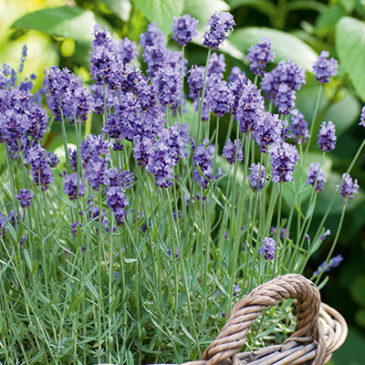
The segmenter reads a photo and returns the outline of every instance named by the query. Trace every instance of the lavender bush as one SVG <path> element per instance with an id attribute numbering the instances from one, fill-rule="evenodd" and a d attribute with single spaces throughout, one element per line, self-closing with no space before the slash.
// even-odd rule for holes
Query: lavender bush
<path id="1" fill-rule="evenodd" d="M 308 151 L 314 128 L 295 107 L 296 93 L 305 82 L 305 71 L 289 60 L 279 62 L 269 73 L 265 67 L 276 59 L 267 38 L 251 48 L 247 57 L 254 80 L 250 79 L 236 66 L 225 81 L 225 55 L 215 53 L 235 25 L 230 13 L 215 13 L 209 21 L 202 44 L 208 47 L 206 66 L 189 65 L 184 57 L 184 49 L 196 34 L 197 21 L 188 15 L 173 19 L 172 36 L 182 51 L 169 51 L 162 33 L 153 22 L 140 37 L 140 47 L 126 38 L 118 42 L 112 39 L 107 29 L 96 25 L 90 58 L 91 85 L 87 85 L 69 70 L 51 67 L 45 71 L 42 91 L 34 96 L 30 79 L 22 82 L 23 56 L 18 73 L 5 64 L 0 75 L 0 128 L 2 183 L 0 221 L 0 307 L 2 312 L 0 360 L 11 364 L 15 359 L 23 363 L 128 363 L 178 362 L 199 358 L 239 296 L 271 278 L 290 272 L 303 273 L 309 259 L 328 235 L 325 225 L 336 196 L 343 196 L 344 202 L 341 216 L 328 257 L 312 275 L 321 288 L 325 283 L 321 276 L 343 259 L 333 255 L 349 200 L 354 199 L 359 187 L 349 174 L 364 146 L 364 141 L 341 179 L 321 222 L 311 222 L 318 195 L 327 188 L 324 158 L 336 145 L 335 125 L 330 121 L 323 121 L 318 137 L 318 146 L 322 153 L 322 161 L 312 161 Z M 337 62 L 324 51 L 312 68 L 321 85 L 337 74 Z M 64 155 L 48 152 L 45 146 L 52 123 L 59 123 L 62 131 Z M 275 333 L 267 334 L 276 313 L 248 341 L 252 348 L 260 346 Z M 101 116 L 103 124 L 100 134 L 83 136 L 90 126 L 93 114 Z M 228 114 L 229 122 L 226 140 L 221 144 L 221 119 Z M 135 65 L 138 51 L 146 64 L 146 75 Z M 283 196 L 289 190 L 292 198 L 286 214 Z M 70 130 L 74 130 L 75 146 L 69 145 Z M 315 225 L 315 233 L 310 237 L 310 227 Z M 276 334 L 291 329 L 276 328 Z"/>

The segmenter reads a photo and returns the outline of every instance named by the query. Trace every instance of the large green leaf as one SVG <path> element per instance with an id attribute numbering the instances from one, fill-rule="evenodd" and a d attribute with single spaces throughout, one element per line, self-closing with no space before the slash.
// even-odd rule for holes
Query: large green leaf
<path id="1" fill-rule="evenodd" d="M 362 99 L 365 100 L 365 75 L 364 71 L 365 59 L 365 23 L 356 19 L 349 17 L 343 17 L 338 23 L 336 29 L 336 48 L 338 56 L 342 66 L 348 74 L 357 92 Z"/>
<path id="2" fill-rule="evenodd" d="M 90 42 L 93 38 L 93 28 L 95 24 L 99 23 L 103 25 L 108 25 L 105 21 L 100 18 L 95 17 L 94 12 L 77 7 L 62 6 L 53 8 L 43 9 L 27 14 L 16 20 L 12 25 L 13 28 L 26 28 L 41 31 L 49 34 L 73 39 L 79 41 L 85 41 Z"/>
<path id="3" fill-rule="evenodd" d="M 313 49 L 295 36 L 273 29 L 262 27 L 263 28 L 255 27 L 249 27 L 243 28 L 234 31 L 229 38 L 229 41 L 238 48 L 246 52 L 248 51 L 250 47 L 258 42 L 263 38 L 267 38 L 271 39 L 273 49 L 276 56 L 275 61 L 286 60 L 292 60 L 300 66 L 311 72 L 312 70 L 312 66 L 317 57 L 317 55 Z"/>
<path id="4" fill-rule="evenodd" d="M 132 0 L 138 8 L 145 16 L 145 17 L 151 21 L 154 21 L 164 34 L 166 37 L 171 31 L 173 16 L 181 16 L 184 6 L 184 1 L 180 0 Z"/>

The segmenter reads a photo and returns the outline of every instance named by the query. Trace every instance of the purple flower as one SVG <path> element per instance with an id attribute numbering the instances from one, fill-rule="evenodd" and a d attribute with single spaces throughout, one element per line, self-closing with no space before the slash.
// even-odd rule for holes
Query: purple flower
<path id="1" fill-rule="evenodd" d="M 218 49 L 219 47 L 227 37 L 229 31 L 233 30 L 235 23 L 231 14 L 227 12 L 222 12 L 218 13 L 214 13 L 208 21 L 207 25 L 211 26 L 210 27 L 209 31 L 205 31 L 203 45 L 213 49 Z"/>
<path id="2" fill-rule="evenodd" d="M 276 250 L 276 245 L 275 241 L 271 238 L 269 237 L 267 237 L 263 239 L 263 243 L 258 252 L 264 256 L 265 260 L 269 260 L 270 262 L 274 258 Z"/>
<path id="3" fill-rule="evenodd" d="M 125 37 L 126 38 L 122 39 L 118 45 L 117 50 L 118 57 L 120 58 L 123 63 L 128 63 L 137 57 L 138 53 L 138 47 L 135 42 L 131 41 L 129 38 Z"/>
<path id="4" fill-rule="evenodd" d="M 94 160 L 98 157 L 101 157 L 107 160 L 110 160 L 110 153 L 109 148 L 111 145 L 110 141 L 104 140 L 102 134 L 97 135 L 97 136 L 90 134 L 81 142 L 80 149 L 83 167 L 86 167 L 90 160 Z"/>
<path id="5" fill-rule="evenodd" d="M 4 216 L 3 213 L 0 212 L 0 237 L 2 237 L 4 232 L 8 229 L 7 228 L 8 217 Z"/>
<path id="6" fill-rule="evenodd" d="M 47 151 L 38 145 L 30 148 L 25 151 L 25 163 L 26 163 L 31 165 L 31 174 L 33 182 L 38 186 L 41 186 L 43 191 L 47 190 L 49 185 L 54 179 L 52 171 L 50 164 L 52 164 L 51 154 Z"/>
<path id="7" fill-rule="evenodd" d="M 57 66 L 46 69 L 43 84 L 44 89 L 47 94 L 47 103 L 49 108 L 55 117 L 55 120 L 60 121 L 62 117 L 68 118 L 71 124 L 74 123 L 75 119 L 81 121 L 86 121 L 87 116 L 92 108 L 92 97 L 90 93 L 84 86 L 80 77 L 76 77 L 71 71 L 66 68 L 61 70 Z"/>
<path id="8" fill-rule="evenodd" d="M 274 53 L 271 49 L 271 40 L 267 38 L 263 38 L 260 42 L 255 45 L 251 47 L 248 53 L 247 58 L 250 62 L 250 69 L 252 73 L 259 76 L 263 76 L 263 70 L 269 62 L 273 62 L 275 57 Z"/>
<path id="9" fill-rule="evenodd" d="M 261 82 L 261 87 L 267 94 L 270 100 L 272 100 L 274 104 L 278 109 L 279 112 L 287 115 L 294 106 L 295 98 L 295 91 L 299 90 L 305 82 L 305 71 L 293 62 L 292 61 L 284 62 L 286 61 L 281 61 L 274 70 L 264 75 Z"/>
<path id="10" fill-rule="evenodd" d="M 186 46 L 189 41 L 198 34 L 197 33 L 198 20 L 192 17 L 188 14 L 185 14 L 179 17 L 174 17 L 172 27 L 172 37 L 178 44 L 182 46 Z"/>
<path id="11" fill-rule="evenodd" d="M 230 84 L 234 83 L 236 81 L 241 77 L 243 77 L 246 81 L 247 79 L 244 71 L 243 71 L 237 66 L 235 66 L 231 68 L 231 72 L 229 77 L 228 78 Z M 244 84 L 246 82 L 245 80 Z"/>
<path id="12" fill-rule="evenodd" d="M 194 165 L 199 167 L 203 175 L 202 177 L 198 169 L 194 170 L 194 175 L 193 180 L 197 181 L 205 190 L 208 186 L 208 182 L 212 179 L 212 159 L 214 152 L 214 146 L 210 145 L 207 147 L 204 145 L 209 141 L 205 140 L 203 143 L 197 146 L 194 152 L 193 159 Z"/>
<path id="13" fill-rule="evenodd" d="M 82 232 L 82 223 L 81 223 L 77 221 L 76 221 L 70 225 L 71 229 L 72 232 L 75 237 L 77 237 L 77 227 L 80 227 Z M 84 251 L 84 249 L 81 250 Z"/>
<path id="14" fill-rule="evenodd" d="M 140 45 L 144 48 L 152 46 L 164 46 L 166 41 L 164 36 L 162 32 L 157 26 L 155 22 L 153 22 L 148 25 L 147 30 L 146 32 L 141 34 L 140 37 Z"/>
<path id="15" fill-rule="evenodd" d="M 271 160 L 272 174 L 272 182 L 288 182 L 293 181 L 293 172 L 296 164 L 298 160 L 298 153 L 295 146 L 289 144 L 284 142 L 283 144 L 275 144 L 270 147 Z"/>
<path id="16" fill-rule="evenodd" d="M 127 189 L 133 187 L 134 177 L 133 173 L 128 170 L 124 170 L 119 172 L 117 168 L 115 166 L 114 168 L 107 170 L 105 174 L 106 184 L 110 185 L 108 186 L 113 186 L 122 187 L 123 189 Z"/>
<path id="17" fill-rule="evenodd" d="M 365 129 L 365 105 L 362 109 L 360 120 L 360 121 L 359 125 L 363 126 Z"/>
<path id="18" fill-rule="evenodd" d="M 234 142 L 234 143 L 229 139 L 228 139 L 223 149 L 223 155 L 230 164 L 233 164 L 236 160 L 240 162 L 243 160 L 243 154 L 241 140 L 237 138 Z"/>
<path id="19" fill-rule="evenodd" d="M 148 66 L 147 71 L 148 75 L 152 77 L 160 68 L 164 66 L 168 57 L 168 51 L 165 46 L 157 45 L 154 46 L 146 47 L 144 52 L 143 54 L 143 58 L 147 65 Z"/>
<path id="20" fill-rule="evenodd" d="M 227 82 L 222 80 L 216 80 L 210 83 L 208 79 L 207 86 L 207 97 L 206 101 L 208 106 L 210 110 L 218 116 L 221 117 L 225 114 L 228 113 L 231 106 L 233 102 L 233 95 L 227 85 Z"/>
<path id="21" fill-rule="evenodd" d="M 250 174 L 248 178 L 254 190 L 257 191 L 262 189 L 265 183 L 265 178 L 266 170 L 264 166 L 258 163 L 256 164 L 251 164 L 250 169 Z M 268 176 L 266 176 L 266 181 L 268 178 Z"/>
<path id="22" fill-rule="evenodd" d="M 193 66 L 189 71 L 189 75 L 187 79 L 187 80 L 189 87 L 189 97 L 193 100 L 197 100 L 201 95 L 203 86 L 204 72 L 204 67 L 202 66 Z"/>
<path id="23" fill-rule="evenodd" d="M 289 116 L 291 123 L 291 127 L 290 134 L 292 138 L 294 138 L 295 142 L 297 143 L 304 144 L 309 136 L 308 128 L 308 124 L 306 120 L 305 122 L 304 115 L 297 109 L 292 109 Z"/>
<path id="24" fill-rule="evenodd" d="M 306 240 L 309 244 L 310 242 L 310 237 L 306 232 L 305 237 Z"/>
<path id="25" fill-rule="evenodd" d="M 340 193 L 344 199 L 353 199 L 354 195 L 358 193 L 359 186 L 357 180 L 353 181 L 349 174 L 343 173 L 342 178 L 343 182 L 340 191 Z M 339 189 L 339 185 L 337 185 L 337 190 Z"/>
<path id="26" fill-rule="evenodd" d="M 169 105 L 173 109 L 177 109 L 180 103 L 181 87 L 181 74 L 177 70 L 170 67 L 161 67 L 156 73 L 153 81 L 156 87 L 158 94 L 158 99 L 161 105 L 165 106 Z"/>
<path id="27" fill-rule="evenodd" d="M 336 143 L 335 126 L 332 121 L 328 121 L 326 124 L 326 122 L 322 122 L 320 130 L 318 136 L 318 145 L 321 150 L 325 152 L 328 152 L 334 150 L 335 148 Z"/>
<path id="28" fill-rule="evenodd" d="M 138 136 L 134 139 L 133 150 L 134 154 L 133 155 L 134 158 L 140 166 L 146 166 L 152 153 L 155 142 L 153 138 L 147 137 Z"/>
<path id="29" fill-rule="evenodd" d="M 70 200 L 74 200 L 79 198 L 80 197 L 84 196 L 85 190 L 85 186 L 83 182 L 76 172 L 65 176 L 64 189 L 64 193 L 69 196 Z"/>
<path id="30" fill-rule="evenodd" d="M 241 291 L 241 289 L 237 283 L 234 287 L 234 291 L 233 296 L 237 296 L 237 293 L 238 295 Z"/>
<path id="31" fill-rule="evenodd" d="M 321 83 L 324 84 L 324 83 L 328 83 L 329 79 L 329 77 L 334 76 L 337 74 L 337 69 L 338 65 L 337 61 L 333 58 L 328 59 L 329 53 L 328 51 L 322 51 L 319 57 L 313 65 L 313 71 L 315 74 L 316 79 Z"/>
<path id="32" fill-rule="evenodd" d="M 122 187 L 112 186 L 107 189 L 106 192 L 107 197 L 106 198 L 106 203 L 112 210 L 116 219 L 117 223 L 118 224 L 120 224 L 124 221 L 126 212 L 125 213 L 125 209 L 128 205 L 128 202 L 125 195 L 124 190 Z"/>
<path id="33" fill-rule="evenodd" d="M 331 232 L 330 233 L 330 229 L 328 229 L 321 235 L 320 240 L 324 241 L 325 240 L 327 236 L 329 236 Z"/>
<path id="34" fill-rule="evenodd" d="M 341 262 L 343 261 L 343 257 L 340 255 L 338 255 L 330 259 L 329 263 L 323 262 L 313 274 L 316 276 L 318 276 L 322 273 L 330 271 L 331 268 L 338 267 Z"/>
<path id="35" fill-rule="evenodd" d="M 29 189 L 20 189 L 18 194 L 16 196 L 22 208 L 27 208 L 30 206 L 31 202 L 31 200 L 34 196 L 35 195 L 30 193 Z"/>
<path id="36" fill-rule="evenodd" d="M 85 169 L 84 176 L 87 181 L 88 179 L 88 183 L 94 190 L 98 191 L 103 184 L 105 184 L 105 179 L 106 181 L 105 175 L 107 164 L 106 160 L 103 159 L 99 157 L 95 158 L 97 159 L 90 160 Z"/>
<path id="37" fill-rule="evenodd" d="M 214 52 L 211 56 L 209 61 L 207 73 L 208 76 L 215 74 L 222 76 L 226 68 L 225 59 L 223 54 L 218 55 Z"/>
<path id="38" fill-rule="evenodd" d="M 231 79 L 228 84 L 230 90 L 231 90 L 233 97 L 233 101 L 231 109 L 231 114 L 235 116 L 237 115 L 238 108 L 240 99 L 244 90 L 244 85 L 246 85 L 247 81 L 247 79 L 243 71 L 236 76 L 232 75 L 232 72 L 230 76 L 232 78 Z"/>
<path id="39" fill-rule="evenodd" d="M 97 113 L 98 114 L 103 114 L 104 112 L 104 91 L 105 93 L 105 104 L 107 111 L 114 106 L 117 102 L 114 92 L 114 91 L 110 90 L 106 85 L 101 85 L 96 83 L 90 86 L 90 89 L 93 100 L 93 111 Z"/>
<path id="40" fill-rule="evenodd" d="M 261 117 L 261 114 L 264 110 L 264 100 L 261 94 L 259 89 L 249 80 L 247 80 L 247 84 L 242 85 L 242 93 L 238 103 L 236 118 L 239 123 L 240 127 L 240 131 L 246 133 L 255 130 L 255 126 L 257 122 Z"/>
<path id="41" fill-rule="evenodd" d="M 268 146 L 274 143 L 281 143 L 282 126 L 281 121 L 277 114 L 272 114 L 269 112 L 262 112 L 260 118 L 256 122 L 255 129 L 253 133 L 253 137 L 254 137 L 257 143 L 260 148 L 260 151 L 266 153 L 268 150 Z"/>
<path id="42" fill-rule="evenodd" d="M 309 185 L 315 186 L 315 191 L 319 191 L 323 190 L 324 186 L 324 184 L 327 180 L 326 181 L 325 175 L 323 169 L 320 169 L 320 164 L 318 163 L 312 163 L 309 168 L 309 169 L 307 173 L 307 177 L 306 184 L 311 184 Z"/>

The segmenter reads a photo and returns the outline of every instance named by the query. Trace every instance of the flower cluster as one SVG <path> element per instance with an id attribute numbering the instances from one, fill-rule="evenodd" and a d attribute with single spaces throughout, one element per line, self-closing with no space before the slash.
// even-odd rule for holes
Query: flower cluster
<path id="1" fill-rule="evenodd" d="M 321 150 L 325 152 L 328 152 L 334 150 L 335 148 L 336 143 L 335 126 L 332 121 L 328 121 L 326 124 L 326 122 L 322 122 L 320 130 L 318 136 L 318 145 Z"/>
<path id="2" fill-rule="evenodd" d="M 337 69 L 338 65 L 337 61 L 333 58 L 328 59 L 329 53 L 328 51 L 321 51 L 320 56 L 313 66 L 313 72 L 315 73 L 315 77 L 320 83 L 325 84 L 323 83 L 328 83 L 329 79 L 329 77 L 334 76 L 337 74 Z"/>
<path id="3" fill-rule="evenodd" d="M 237 138 L 234 142 L 234 143 L 229 139 L 228 139 L 223 149 L 223 155 L 229 163 L 230 164 L 232 164 L 236 162 L 236 161 L 240 162 L 243 160 L 243 156 L 241 140 Z"/>
<path id="4" fill-rule="evenodd" d="M 178 44 L 182 46 L 186 46 L 189 41 L 198 34 L 197 33 L 198 20 L 195 19 L 188 14 L 179 17 L 178 18 L 174 17 L 172 28 L 172 37 Z"/>
<path id="5" fill-rule="evenodd" d="M 341 196 L 345 199 L 353 199 L 354 195 L 358 193 L 359 186 L 356 178 L 354 182 L 350 175 L 343 173 L 342 178 L 343 182 L 339 191 L 340 191 Z M 339 189 L 339 187 L 337 184 L 337 189 Z"/>
<path id="6" fill-rule="evenodd" d="M 273 62 L 275 57 L 274 53 L 271 49 L 271 40 L 266 38 L 265 38 L 255 45 L 251 47 L 248 53 L 247 58 L 250 62 L 250 69 L 252 73 L 259 76 L 263 76 L 263 70 L 269 62 Z"/>
<path id="7" fill-rule="evenodd" d="M 309 184 L 315 187 L 315 191 L 319 191 L 323 190 L 324 186 L 324 183 L 327 181 L 324 174 L 323 169 L 320 168 L 320 164 L 318 163 L 312 163 L 309 168 L 308 172 L 307 173 L 307 177 L 306 184 Z"/>
<path id="8" fill-rule="evenodd" d="M 233 30 L 235 23 L 231 14 L 226 12 L 219 13 L 214 13 L 207 23 L 210 27 L 209 31 L 205 31 L 203 45 L 213 49 L 218 49 L 219 47 L 227 37 L 229 31 Z"/>
<path id="9" fill-rule="evenodd" d="M 31 194 L 29 190 L 30 189 L 20 189 L 18 194 L 16 196 L 22 208 L 26 208 L 30 207 L 31 203 L 31 200 L 34 196 L 34 194 Z"/>
<path id="10" fill-rule="evenodd" d="M 324 272 L 328 272 L 332 268 L 338 267 L 341 262 L 343 261 L 343 258 L 340 254 L 336 256 L 331 258 L 329 262 L 324 262 L 319 266 L 317 270 L 312 273 L 316 276 L 318 276 Z"/>
<path id="11" fill-rule="evenodd" d="M 266 174 L 266 170 L 265 166 L 261 165 L 259 163 L 255 164 L 250 165 L 250 174 L 248 178 L 252 186 L 255 191 L 261 190 L 264 186 L 265 182 L 267 181 L 268 177 Z"/>
<path id="12" fill-rule="evenodd" d="M 275 240 L 269 237 L 267 237 L 263 239 L 262 246 L 260 247 L 258 252 L 264 256 L 265 260 L 269 260 L 270 262 L 274 258 L 276 250 L 276 245 Z"/>
<path id="13" fill-rule="evenodd" d="M 299 158 L 298 153 L 295 146 L 289 144 L 285 142 L 281 144 L 276 144 L 271 146 L 270 151 L 272 171 L 272 182 L 288 182 L 293 181 L 293 172 L 296 164 Z"/>
<path id="14" fill-rule="evenodd" d="M 270 72 L 264 74 L 261 83 L 261 87 L 266 93 L 281 114 L 289 114 L 290 110 L 294 107 L 296 97 L 295 92 L 300 89 L 305 82 L 305 71 L 292 61 L 284 62 L 286 61 L 280 61 L 276 68 Z"/>

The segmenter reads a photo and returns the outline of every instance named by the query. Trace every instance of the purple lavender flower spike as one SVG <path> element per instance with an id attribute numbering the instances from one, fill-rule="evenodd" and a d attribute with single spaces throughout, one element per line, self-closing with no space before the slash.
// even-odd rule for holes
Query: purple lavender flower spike
<path id="1" fill-rule="evenodd" d="M 299 90 L 305 82 L 305 70 L 301 68 L 292 61 L 284 62 L 286 61 L 280 61 L 276 68 L 269 73 L 265 73 L 261 82 L 261 88 L 266 92 L 269 99 L 273 101 L 274 105 L 278 108 L 279 113 L 288 114 L 294 106 L 295 98 L 295 91 Z"/>
<path id="2" fill-rule="evenodd" d="M 22 208 L 27 208 L 30 206 L 31 202 L 31 200 L 34 196 L 35 195 L 30 193 L 29 189 L 20 189 L 18 194 L 16 196 Z"/>
<path id="3" fill-rule="evenodd" d="M 95 158 L 97 159 L 91 160 L 89 161 L 85 169 L 84 176 L 86 180 L 88 180 L 89 185 L 94 189 L 94 190 L 99 191 L 101 186 L 105 183 L 106 177 L 105 179 L 105 174 L 107 166 L 106 160 L 103 159 L 99 157 Z"/>
<path id="4" fill-rule="evenodd" d="M 96 136 L 94 135 L 90 134 L 81 142 L 80 149 L 83 167 L 86 167 L 90 160 L 94 160 L 98 157 L 102 157 L 107 160 L 110 160 L 110 153 L 109 148 L 111 144 L 110 141 L 104 140 L 102 134 Z"/>
<path id="5" fill-rule="evenodd" d="M 265 178 L 266 170 L 264 166 L 258 163 L 256 164 L 251 164 L 250 169 L 250 174 L 248 178 L 252 186 L 255 191 L 261 190 L 264 186 L 265 182 Z M 266 178 L 266 182 L 268 178 L 268 176 L 267 175 Z"/>
<path id="6" fill-rule="evenodd" d="M 223 73 L 224 73 L 226 69 L 226 65 L 224 55 L 222 54 L 218 55 L 215 52 L 211 55 L 208 66 L 207 75 L 209 76 L 213 74 L 217 74 L 223 77 Z"/>
<path id="7" fill-rule="evenodd" d="M 243 84 L 242 93 L 238 103 L 237 109 L 236 118 L 240 126 L 240 131 L 244 133 L 255 130 L 255 126 L 257 122 L 260 118 L 261 114 L 264 110 L 264 100 L 261 94 L 259 89 L 249 80 L 247 80 L 247 84 Z"/>
<path id="8" fill-rule="evenodd" d="M 324 183 L 327 181 L 325 177 L 325 175 L 323 169 L 319 169 L 320 165 L 319 163 L 312 163 L 309 168 L 308 172 L 307 173 L 307 177 L 306 184 L 311 184 L 309 185 L 315 186 L 315 191 L 322 191 L 324 187 Z"/>
<path id="9" fill-rule="evenodd" d="M 276 183 L 279 182 L 289 182 L 294 180 L 293 173 L 296 164 L 298 160 L 298 153 L 295 146 L 289 144 L 284 142 L 283 144 L 275 144 L 270 147 L 271 162 L 272 170 L 272 181 Z"/>
<path id="10" fill-rule="evenodd" d="M 247 79 L 243 71 L 241 73 L 236 76 L 235 76 L 231 74 L 232 77 L 228 84 L 230 90 L 231 90 L 233 97 L 233 101 L 231 109 L 231 114 L 235 116 L 236 116 L 238 111 L 239 101 L 241 97 L 244 90 L 244 85 L 246 85 L 247 81 Z"/>
<path id="11" fill-rule="evenodd" d="M 357 179 L 356 178 L 354 182 L 352 178 L 351 178 L 349 174 L 344 173 L 342 176 L 343 181 L 344 180 L 342 185 L 340 191 L 341 196 L 345 199 L 353 199 L 355 194 L 359 193 L 358 192 L 359 187 Z M 339 189 L 339 185 L 337 185 L 337 190 Z"/>
<path id="12" fill-rule="evenodd" d="M 244 70 L 243 72 L 238 66 L 233 66 L 235 67 L 232 67 L 230 75 L 228 78 L 229 82 L 229 84 L 231 84 L 238 80 L 241 76 L 242 78 L 243 76 L 244 80 L 247 80 Z M 246 82 L 247 81 L 243 82 L 246 83 Z"/>
<path id="13" fill-rule="evenodd" d="M 207 97 L 206 101 L 208 106 L 210 110 L 218 116 L 221 117 L 225 114 L 229 112 L 231 106 L 234 100 L 233 95 L 227 85 L 227 81 L 220 80 L 214 81 L 210 83 L 208 79 L 207 86 Z"/>
<path id="14" fill-rule="evenodd" d="M 363 126 L 365 129 L 365 105 L 362 109 L 360 120 L 360 121 L 359 125 Z"/>
<path id="15" fill-rule="evenodd" d="M 70 200 L 75 200 L 79 197 L 80 197 L 84 196 L 85 190 L 85 186 L 83 182 L 76 172 L 65 176 L 64 189 L 64 193 L 69 196 Z"/>
<path id="16" fill-rule="evenodd" d="M 252 73 L 259 76 L 263 76 L 263 70 L 269 62 L 273 62 L 275 57 L 274 53 L 271 49 L 271 40 L 267 38 L 263 38 L 260 42 L 255 45 L 251 47 L 248 53 L 247 58 L 250 62 L 250 69 Z"/>
<path id="17" fill-rule="evenodd" d="M 204 145 L 209 141 L 205 140 L 203 143 L 197 146 L 194 152 L 193 159 L 194 164 L 199 167 L 205 177 L 201 176 L 198 169 L 194 170 L 193 175 L 194 173 L 193 180 L 197 181 L 205 190 L 208 186 L 209 182 L 212 178 L 212 159 L 214 152 L 214 146 L 210 145 L 207 147 Z"/>
<path id="18" fill-rule="evenodd" d="M 308 122 L 304 120 L 304 115 L 297 109 L 291 109 L 289 117 L 291 122 L 291 126 L 290 135 L 294 139 L 296 143 L 300 144 L 304 144 L 309 136 L 308 127 Z"/>
<path id="19" fill-rule="evenodd" d="M 211 26 L 210 27 L 209 31 L 205 31 L 203 45 L 209 48 L 214 49 L 218 49 L 219 47 L 227 37 L 229 31 L 233 30 L 235 23 L 231 14 L 227 12 L 222 12 L 218 13 L 214 13 L 208 21 L 207 25 Z"/>
<path id="20" fill-rule="evenodd" d="M 162 32 L 157 26 L 155 22 L 153 22 L 148 25 L 147 30 L 146 32 L 141 34 L 140 37 L 140 45 L 144 48 L 152 46 L 160 46 L 160 47 L 164 46 L 166 41 L 164 36 Z"/>
<path id="21" fill-rule="evenodd" d="M 153 151 L 153 147 L 155 143 L 155 142 L 152 138 L 146 137 L 138 136 L 134 139 L 133 150 L 134 154 L 133 156 L 134 158 L 140 166 L 146 166 Z"/>
<path id="22" fill-rule="evenodd" d="M 337 70 L 338 64 L 336 59 L 332 58 L 328 59 L 329 53 L 328 51 L 322 51 L 319 57 L 313 65 L 313 71 L 315 74 L 316 79 L 322 84 L 330 82 L 329 81 L 329 77 L 334 76 L 337 74 Z"/>
<path id="23" fill-rule="evenodd" d="M 234 143 L 229 139 L 228 139 L 223 149 L 223 155 L 229 163 L 230 164 L 236 163 L 234 162 L 236 161 L 241 162 L 243 159 L 243 154 L 241 140 L 237 138 L 234 142 Z"/>
<path id="24" fill-rule="evenodd" d="M 271 238 L 269 237 L 267 237 L 263 239 L 263 243 L 258 252 L 263 255 L 266 261 L 270 261 L 274 258 L 276 250 L 276 245 L 275 241 Z"/>
<path id="25" fill-rule="evenodd" d="M 241 289 L 237 283 L 234 287 L 234 291 L 233 296 L 237 296 L 241 291 Z"/>
<path id="26" fill-rule="evenodd" d="M 82 232 L 82 223 L 81 223 L 77 221 L 74 222 L 70 225 L 71 229 L 71 231 L 76 238 L 77 236 L 77 227 L 80 227 Z M 84 248 L 81 250 L 84 251 Z"/>
<path id="27" fill-rule="evenodd" d="M 341 262 L 343 261 L 343 257 L 340 255 L 338 255 L 330 259 L 329 263 L 323 262 L 313 274 L 316 276 L 318 276 L 323 273 L 326 272 L 330 271 L 331 268 L 338 267 Z"/>
<path id="28" fill-rule="evenodd" d="M 277 114 L 272 114 L 269 112 L 262 112 L 260 118 L 256 122 L 255 129 L 253 133 L 253 137 L 254 137 L 257 143 L 260 148 L 260 151 L 265 153 L 268 152 L 268 146 L 274 143 L 281 143 L 282 127 L 281 121 Z"/>
<path id="29" fill-rule="evenodd" d="M 158 99 L 161 105 L 165 106 L 169 105 L 173 109 L 177 109 L 180 103 L 181 85 L 181 73 L 174 69 L 170 67 L 161 67 L 154 76 L 153 81 L 156 87 L 158 94 Z"/>
<path id="30" fill-rule="evenodd" d="M 117 54 L 123 63 L 128 63 L 135 59 L 137 57 L 138 53 L 138 47 L 135 42 L 132 41 L 128 38 L 126 37 L 120 41 L 117 48 Z"/>
<path id="31" fill-rule="evenodd" d="M 203 85 L 204 71 L 204 67 L 202 66 L 194 66 L 188 71 L 189 75 L 187 79 L 187 80 L 189 87 L 189 96 L 192 100 L 196 100 L 201 96 Z"/>
<path id="32" fill-rule="evenodd" d="M 114 92 L 107 87 L 96 83 L 92 85 L 91 84 L 90 89 L 93 100 L 93 111 L 98 114 L 103 114 L 104 112 L 104 89 L 105 91 L 105 105 L 107 109 L 108 110 L 114 106 L 117 102 Z"/>
<path id="33" fill-rule="evenodd" d="M 321 235 L 320 240 L 324 241 L 326 238 L 326 237 L 330 235 L 331 233 L 330 229 L 328 229 Z"/>
<path id="34" fill-rule="evenodd" d="M 172 38 L 181 46 L 186 46 L 197 34 L 198 20 L 192 17 L 188 14 L 185 14 L 179 17 L 174 17 L 172 27 Z"/>
<path id="35" fill-rule="evenodd" d="M 146 47 L 144 52 L 143 54 L 143 58 L 147 65 L 148 66 L 147 71 L 148 75 L 152 77 L 165 64 L 168 57 L 168 51 L 165 46 L 155 45 L 157 46 L 154 46 Z"/>
<path id="36" fill-rule="evenodd" d="M 335 149 L 336 141 L 337 139 L 335 133 L 335 126 L 332 121 L 328 121 L 326 124 L 326 122 L 322 122 L 320 130 L 318 136 L 318 145 L 321 150 L 325 152 L 327 152 L 331 151 Z"/>
<path id="37" fill-rule="evenodd" d="M 107 196 L 106 201 L 107 205 L 111 208 L 113 212 L 117 222 L 117 224 L 121 224 L 124 221 L 126 212 L 125 213 L 125 209 L 128 205 L 129 204 L 126 198 L 124 191 L 124 189 L 120 187 L 112 186 L 107 189 L 106 194 Z"/>
<path id="38" fill-rule="evenodd" d="M 0 212 L 0 237 L 2 237 L 4 232 L 6 232 L 7 228 L 8 217 L 7 219 L 7 217 L 3 215 L 4 214 Z"/>

